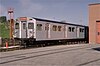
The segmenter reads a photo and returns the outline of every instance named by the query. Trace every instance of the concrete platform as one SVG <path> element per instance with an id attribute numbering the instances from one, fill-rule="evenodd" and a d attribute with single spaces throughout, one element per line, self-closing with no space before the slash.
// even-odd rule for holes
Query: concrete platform
<path id="1" fill-rule="evenodd" d="M 62 45 L 56 46 L 44 47 L 29 49 L 23 50 L 19 50 L 7 52 L 1 52 L 0 55 L 0 66 L 100 66 L 100 44 L 77 44 L 75 45 Z"/>
<path id="2" fill-rule="evenodd" d="M 4 47 L 0 47 L 0 49 L 7 49 L 14 48 L 21 47 L 19 45 L 17 46 L 12 46 Z"/>

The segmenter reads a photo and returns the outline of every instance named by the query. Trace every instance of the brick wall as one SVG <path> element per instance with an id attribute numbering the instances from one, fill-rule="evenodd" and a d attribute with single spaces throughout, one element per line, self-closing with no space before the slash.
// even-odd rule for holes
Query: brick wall
<path id="1" fill-rule="evenodd" d="M 99 20 L 100 20 L 100 3 L 96 4 L 90 4 L 89 7 L 89 43 L 94 44 L 96 43 L 96 34 L 97 36 L 96 27 L 96 21 Z"/>

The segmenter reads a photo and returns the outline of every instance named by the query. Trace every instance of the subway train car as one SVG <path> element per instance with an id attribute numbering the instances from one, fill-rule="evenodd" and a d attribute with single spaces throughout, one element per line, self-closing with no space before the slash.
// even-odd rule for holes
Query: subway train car
<path id="1" fill-rule="evenodd" d="M 20 40 L 22 45 L 23 44 L 24 44 L 28 46 L 31 45 L 38 45 L 43 44 L 47 45 L 52 44 L 67 43 L 73 43 L 84 42 L 88 42 L 88 26 L 79 25 L 75 24 L 68 23 L 57 21 L 50 20 L 37 18 L 33 17 L 19 17 L 14 24 L 14 35 L 13 35 L 15 40 Z"/>

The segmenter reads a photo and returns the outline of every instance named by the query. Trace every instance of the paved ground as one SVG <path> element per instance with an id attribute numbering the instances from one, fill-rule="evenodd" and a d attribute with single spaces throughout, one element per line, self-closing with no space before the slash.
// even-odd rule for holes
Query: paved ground
<path id="1" fill-rule="evenodd" d="M 66 45 L 54 46 L 46 47 L 36 48 L 32 49 L 20 50 L 5 52 L 0 52 L 0 66 L 100 66 L 100 44 L 79 44 L 75 45 Z"/>

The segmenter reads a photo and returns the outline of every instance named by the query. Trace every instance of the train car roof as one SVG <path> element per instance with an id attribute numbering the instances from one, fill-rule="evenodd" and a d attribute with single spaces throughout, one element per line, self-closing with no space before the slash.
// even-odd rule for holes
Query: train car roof
<path id="1" fill-rule="evenodd" d="M 83 27 L 87 27 L 89 26 L 81 25 L 77 24 L 67 23 L 61 21 L 57 21 L 45 19 L 38 18 L 32 17 L 35 19 L 39 21 L 43 21 L 55 23 L 65 24 L 70 25 L 79 26 Z"/>

